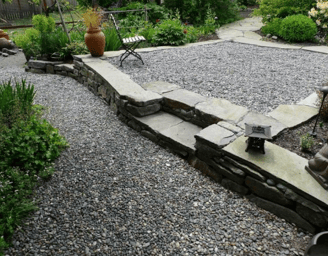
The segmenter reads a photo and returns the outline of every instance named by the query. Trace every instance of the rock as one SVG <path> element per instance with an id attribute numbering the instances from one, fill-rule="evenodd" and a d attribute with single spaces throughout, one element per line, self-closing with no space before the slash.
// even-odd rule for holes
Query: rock
<path id="1" fill-rule="evenodd" d="M 233 141 L 237 138 L 234 133 L 230 131 L 215 124 L 212 124 L 195 135 L 196 140 L 211 147 L 216 149 L 220 149 L 224 147 Z"/>
<path id="2" fill-rule="evenodd" d="M 158 138 L 152 133 L 146 130 L 142 130 L 141 132 L 141 136 L 142 135 L 147 138 L 156 143 L 158 140 Z"/>
<path id="3" fill-rule="evenodd" d="M 317 226 L 322 228 L 326 227 L 327 223 L 327 219 L 321 214 L 318 213 L 306 207 L 301 204 L 297 204 L 296 208 L 296 212 L 305 219 L 309 221 L 311 223 Z"/>
<path id="4" fill-rule="evenodd" d="M 235 182 L 241 185 L 242 184 L 243 184 L 245 179 L 242 177 L 236 175 L 231 171 L 229 170 L 225 167 L 219 164 L 212 160 L 209 163 L 209 165 L 213 167 L 218 173 Z"/>
<path id="5" fill-rule="evenodd" d="M 295 212 L 288 208 L 282 206 L 252 195 L 248 196 L 248 197 L 250 201 L 255 203 L 258 206 L 262 208 L 271 212 L 281 218 L 283 218 L 288 221 L 294 223 L 298 226 L 310 232 L 311 233 L 315 233 L 316 230 L 314 226 L 307 221 L 305 220 L 299 215 Z"/>
<path id="6" fill-rule="evenodd" d="M 17 51 L 6 49 L 8 48 L 3 48 L 2 51 L 4 53 L 6 53 L 10 55 L 14 55 L 17 54 Z"/>
<path id="7" fill-rule="evenodd" d="M 275 186 L 275 184 L 274 180 L 270 179 L 266 179 L 268 180 L 266 181 L 268 185 L 273 186 Z"/>
<path id="8" fill-rule="evenodd" d="M 246 195 L 248 192 L 249 191 L 248 188 L 247 188 L 232 181 L 228 179 L 224 178 L 221 183 L 224 188 L 225 186 L 225 188 L 233 191 L 243 195 Z"/>
<path id="9" fill-rule="evenodd" d="M 271 34 L 267 34 L 266 36 L 267 38 L 271 38 L 273 36 Z"/>
<path id="10" fill-rule="evenodd" d="M 222 127 L 232 132 L 237 136 L 243 135 L 244 131 L 243 129 L 239 127 L 229 123 L 225 121 L 221 121 L 216 124 Z"/>
<path id="11" fill-rule="evenodd" d="M 142 86 L 144 89 L 152 91 L 157 93 L 160 94 L 166 93 L 175 90 L 182 88 L 178 85 L 173 84 L 162 81 L 155 81 L 157 82 L 153 82 L 146 84 L 142 85 Z"/>
<path id="12" fill-rule="evenodd" d="M 46 73 L 55 74 L 54 67 L 53 65 L 46 65 Z"/>
<path id="13" fill-rule="evenodd" d="M 245 180 L 245 184 L 257 195 L 279 204 L 282 205 L 289 205 L 292 203 L 287 199 L 285 198 L 284 194 L 275 187 L 272 187 L 253 178 L 249 176 L 247 176 Z"/>
<path id="14" fill-rule="evenodd" d="M 213 158 L 215 157 L 218 158 L 222 157 L 222 153 L 204 144 L 199 141 L 196 140 L 196 142 L 195 146 L 197 150 L 196 152 L 196 156 L 203 161 L 208 162 Z"/>
<path id="15" fill-rule="evenodd" d="M 309 120 L 318 114 L 318 108 L 301 105 L 279 105 L 278 107 L 268 114 L 271 117 L 275 119 L 289 128 L 292 128 L 305 122 Z M 295 113 L 299 113 L 296 116 Z"/>
<path id="16" fill-rule="evenodd" d="M 222 176 L 212 169 L 206 162 L 202 161 L 196 157 L 194 156 L 189 156 L 188 161 L 189 164 L 195 168 L 201 171 L 203 174 L 208 176 L 214 179 L 215 181 L 220 183 L 222 179 Z"/>
<path id="17" fill-rule="evenodd" d="M 3 58 L 4 57 L 8 57 L 10 55 L 6 53 L 2 53 Z"/>
<path id="18" fill-rule="evenodd" d="M 194 108 L 197 103 L 203 102 L 207 99 L 206 98 L 196 93 L 182 89 L 178 89 L 170 92 L 164 93 L 162 95 L 164 99 L 164 104 L 168 107 L 174 109 L 183 109 L 187 111 Z"/>
<path id="19" fill-rule="evenodd" d="M 272 36 L 273 41 L 274 40 L 277 40 L 279 38 L 276 36 Z"/>
<path id="20" fill-rule="evenodd" d="M 3 38 L 0 38 L 0 50 L 2 50 L 4 48 L 9 48 L 7 49 L 11 48 L 12 48 L 12 47 L 10 43 L 7 39 Z"/>
<path id="21" fill-rule="evenodd" d="M 221 159 L 214 158 L 214 161 L 223 166 L 233 173 L 234 174 L 241 177 L 245 177 L 245 172 L 235 166 L 229 162 L 224 160 L 224 158 L 219 158 Z"/>
<path id="22" fill-rule="evenodd" d="M 205 101 L 200 103 L 196 105 L 195 110 L 196 108 L 196 115 L 200 117 L 203 121 L 209 124 L 214 124 L 220 121 L 230 121 L 235 123 L 239 121 L 241 118 L 247 114 L 248 110 L 244 107 L 233 104 L 229 101 L 224 99 L 214 98 L 210 98 Z"/>
<path id="23" fill-rule="evenodd" d="M 247 174 L 260 181 L 265 181 L 266 179 L 265 177 L 258 172 L 245 165 L 242 164 L 231 158 L 225 155 L 224 160 L 229 162 L 238 168 L 242 170 L 247 173 Z"/>
<path id="24" fill-rule="evenodd" d="M 161 105 L 157 103 L 155 104 L 149 105 L 142 107 L 135 106 L 130 104 L 127 104 L 126 109 L 128 111 L 133 115 L 139 117 L 141 117 L 153 114 L 157 112 L 161 109 Z"/>

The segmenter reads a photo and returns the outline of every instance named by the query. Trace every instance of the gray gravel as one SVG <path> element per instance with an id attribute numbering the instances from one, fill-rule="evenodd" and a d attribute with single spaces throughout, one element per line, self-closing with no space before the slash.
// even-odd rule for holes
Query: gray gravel
<path id="1" fill-rule="evenodd" d="M 11 60 L 0 57 L 0 63 L 6 61 L 6 65 L 0 67 L 0 77 L 4 79 L 26 77 L 28 82 L 33 83 L 37 90 L 35 102 L 48 107 L 48 111 L 45 116 L 67 139 L 71 146 L 60 157 L 55 163 L 56 172 L 51 180 L 42 184 L 37 190 L 35 200 L 38 200 L 39 211 L 33 213 L 15 233 L 13 241 L 14 246 L 6 251 L 7 255 L 176 255 L 302 255 L 311 235 L 261 209 L 246 199 L 225 189 L 188 165 L 185 161 L 156 145 L 122 123 L 118 119 L 105 103 L 72 78 L 55 75 L 42 75 L 26 73 L 22 67 L 9 66 Z"/>
<path id="2" fill-rule="evenodd" d="M 319 86 L 328 81 L 328 55 L 301 50 L 287 50 L 249 45 L 230 42 L 222 42 L 214 44 L 156 51 L 147 53 L 141 53 L 145 66 L 137 59 L 131 56 L 124 61 L 122 71 L 130 75 L 133 80 L 141 85 L 153 81 L 161 80 L 177 84 L 186 89 L 208 97 L 223 98 L 254 111 L 267 114 L 281 104 L 294 104 L 308 96 L 315 91 L 315 86 Z M 118 58 L 109 58 L 110 63 L 118 65 Z"/>

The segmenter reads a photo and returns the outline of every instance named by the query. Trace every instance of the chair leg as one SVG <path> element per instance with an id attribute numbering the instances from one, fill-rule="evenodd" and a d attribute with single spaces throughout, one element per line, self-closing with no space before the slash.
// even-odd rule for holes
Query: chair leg
<path id="1" fill-rule="evenodd" d="M 132 55 L 139 59 L 139 61 L 140 59 L 142 63 L 144 66 L 144 63 L 141 57 L 138 53 L 134 51 L 140 43 L 141 42 L 138 42 L 131 45 L 132 46 L 124 45 L 124 47 L 125 51 L 126 49 L 125 53 L 122 54 L 120 58 L 120 63 L 121 61 L 120 65 L 122 68 L 122 64 L 125 59 L 130 55 Z"/>

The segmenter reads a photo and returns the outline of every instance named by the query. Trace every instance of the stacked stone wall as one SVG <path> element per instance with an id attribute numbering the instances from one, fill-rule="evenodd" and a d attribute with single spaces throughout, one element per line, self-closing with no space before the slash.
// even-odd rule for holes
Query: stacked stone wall
<path id="1" fill-rule="evenodd" d="M 301 193 L 295 188 L 271 176 L 260 168 L 244 161 L 238 157 L 225 151 L 223 147 L 243 134 L 239 126 L 224 122 L 216 123 L 223 120 L 205 111 L 209 103 L 205 101 L 194 105 L 179 105 L 163 93 L 142 100 L 120 94 L 108 81 L 89 68 L 77 57 L 74 61 L 74 68 L 67 64 L 42 61 L 30 61 L 26 70 L 31 72 L 57 74 L 72 77 L 108 103 L 118 116 L 120 120 L 154 142 L 175 152 L 186 158 L 190 164 L 201 171 L 226 188 L 245 196 L 257 205 L 298 226 L 313 233 L 317 231 L 328 229 L 328 206 L 312 197 Z M 221 146 L 215 145 L 209 140 L 201 136 L 196 136 L 195 150 L 191 150 L 155 131 L 140 121 L 138 117 L 154 114 L 161 110 L 171 113 L 185 120 L 196 124 L 203 128 L 213 125 L 222 127 L 228 134 Z"/>

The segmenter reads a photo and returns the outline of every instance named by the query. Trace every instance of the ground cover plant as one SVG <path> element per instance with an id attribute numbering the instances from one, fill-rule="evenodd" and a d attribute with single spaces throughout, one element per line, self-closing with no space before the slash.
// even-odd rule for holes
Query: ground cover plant
<path id="1" fill-rule="evenodd" d="M 265 25 L 261 28 L 262 33 L 265 35 L 269 34 L 277 36 L 289 42 L 300 42 L 327 43 L 328 14 L 327 10 L 328 6 L 328 0 L 305 0 L 301 1 L 281 0 L 261 0 L 260 2 L 259 8 L 254 11 L 252 15 L 261 16 L 262 20 Z M 308 20 L 312 20 L 312 22 Z"/>
<path id="2" fill-rule="evenodd" d="M 22 224 L 22 219 L 37 207 L 33 199 L 33 190 L 38 183 L 40 179 L 46 179 L 50 178 L 54 171 L 53 162 L 68 145 L 65 139 L 59 135 L 58 130 L 54 128 L 45 120 L 41 118 L 42 112 L 42 106 L 32 104 L 36 93 L 33 85 L 26 85 L 26 79 L 11 85 L 11 79 L 9 81 L 0 83 L 0 153 L 1 157 L 0 162 L 0 255 L 2 255 L 4 249 L 10 246 L 12 236 L 16 228 Z"/>

